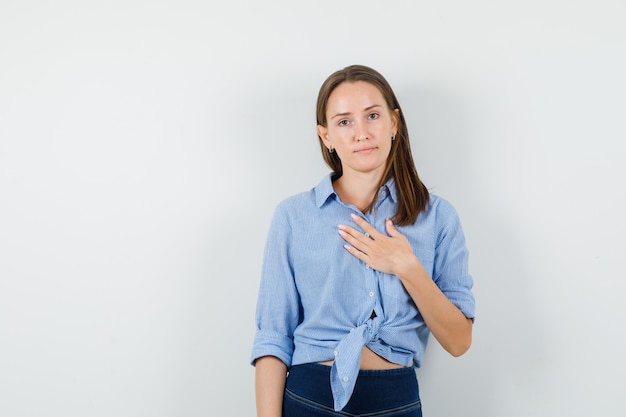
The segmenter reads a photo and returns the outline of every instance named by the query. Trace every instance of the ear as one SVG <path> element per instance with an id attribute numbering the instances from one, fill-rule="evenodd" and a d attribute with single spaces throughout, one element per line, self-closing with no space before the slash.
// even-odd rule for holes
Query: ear
<path id="1" fill-rule="evenodd" d="M 330 149 L 331 145 L 331 142 L 328 137 L 328 130 L 325 126 L 319 125 L 317 125 L 317 131 L 318 135 L 321 139 L 322 140 L 326 147 Z"/>
<path id="2" fill-rule="evenodd" d="M 393 135 L 394 137 L 397 133 L 399 128 L 400 120 L 400 109 L 396 108 L 392 113 L 392 122 Z"/>

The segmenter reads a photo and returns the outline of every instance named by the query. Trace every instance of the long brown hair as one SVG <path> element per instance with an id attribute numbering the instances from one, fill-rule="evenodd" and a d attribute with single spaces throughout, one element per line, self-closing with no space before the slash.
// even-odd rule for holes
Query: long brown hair
<path id="1" fill-rule="evenodd" d="M 398 130 L 392 144 L 387 160 L 386 168 L 373 200 L 365 211 L 372 211 L 378 196 L 378 189 L 391 178 L 393 178 L 398 192 L 398 209 L 393 219 L 394 223 L 401 226 L 415 223 L 419 214 L 425 209 L 430 197 L 429 191 L 419 178 L 412 156 L 408 131 L 404 117 L 398 101 L 391 87 L 387 81 L 380 73 L 373 69 L 362 65 L 352 65 L 337 71 L 330 75 L 323 83 L 318 94 L 316 113 L 317 124 L 327 128 L 326 112 L 329 96 L 341 83 L 361 81 L 367 82 L 378 88 L 382 94 L 390 111 L 398 108 Z M 331 153 L 318 135 L 320 146 L 324 160 L 333 171 L 335 179 L 342 176 L 342 164 L 336 152 Z"/>

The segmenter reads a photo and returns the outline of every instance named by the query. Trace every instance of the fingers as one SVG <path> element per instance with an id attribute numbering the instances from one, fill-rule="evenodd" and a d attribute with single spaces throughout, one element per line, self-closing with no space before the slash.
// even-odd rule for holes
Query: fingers
<path id="1" fill-rule="evenodd" d="M 355 247 L 349 244 L 344 244 L 343 246 L 347 251 L 360 260 L 364 262 L 366 262 L 367 257 L 368 255 Z"/>
<path id="2" fill-rule="evenodd" d="M 394 237 L 401 235 L 400 233 L 396 228 L 392 220 L 391 219 L 387 219 L 385 223 L 386 229 L 389 235 L 389 236 Z"/>
<path id="3" fill-rule="evenodd" d="M 368 234 L 363 234 L 348 226 L 342 225 L 338 225 L 340 236 L 348 243 L 362 252 L 365 252 L 367 247 L 367 242 L 374 239 Z"/>
<path id="4" fill-rule="evenodd" d="M 371 239 L 376 240 L 376 237 L 382 236 L 382 234 L 365 220 L 361 217 L 355 214 L 351 214 L 352 218 L 358 226 L 362 228 L 366 237 L 370 237 Z M 401 235 L 401 234 L 396 228 L 392 220 L 388 218 L 385 222 L 385 225 L 388 235 L 392 237 L 397 237 Z"/>
<path id="5" fill-rule="evenodd" d="M 407 238 L 398 230 L 391 219 L 385 219 L 385 232 L 380 232 L 358 215 L 352 214 L 352 218 L 356 224 L 360 229 L 343 224 L 338 225 L 338 231 L 340 235 L 345 241 L 344 248 L 356 258 L 366 263 L 369 267 L 381 272 L 394 274 L 398 266 L 403 264 L 402 260 L 408 257 L 415 257 Z"/>
<path id="6" fill-rule="evenodd" d="M 354 220 L 357 225 L 363 229 L 364 233 L 365 236 L 375 240 L 376 237 L 380 235 L 380 233 L 372 226 L 369 223 L 359 216 L 355 214 L 351 214 L 352 219 Z"/>

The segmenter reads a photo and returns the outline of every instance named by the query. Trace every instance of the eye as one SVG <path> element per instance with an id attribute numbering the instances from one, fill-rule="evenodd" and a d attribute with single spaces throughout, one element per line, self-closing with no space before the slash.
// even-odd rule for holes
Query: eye
<path id="1" fill-rule="evenodd" d="M 370 120 L 374 120 L 379 118 L 381 116 L 377 113 L 372 113 L 368 115 L 368 119 Z"/>
<path id="2" fill-rule="evenodd" d="M 338 121 L 338 126 L 348 126 L 350 122 L 350 121 L 346 119 L 345 119 Z"/>

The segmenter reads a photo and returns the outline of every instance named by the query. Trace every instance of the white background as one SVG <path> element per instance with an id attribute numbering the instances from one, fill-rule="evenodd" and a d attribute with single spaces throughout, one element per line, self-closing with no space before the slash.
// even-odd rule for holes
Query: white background
<path id="1" fill-rule="evenodd" d="M 253 369 L 248 363 L 254 328 L 254 311 L 263 246 L 272 211 L 280 199 L 313 186 L 327 173 L 316 140 L 314 110 L 318 87 L 332 71 L 357 62 L 382 71 L 397 92 L 408 122 L 418 171 L 431 191 L 452 201 L 461 216 L 470 250 L 478 313 L 472 349 L 462 358 L 451 358 L 431 339 L 424 367 L 418 371 L 425 416 L 623 416 L 626 409 L 624 339 L 626 315 L 624 278 L 626 97 L 626 9 L 625 1 L 361 1 L 270 2 L 152 1 L 1 1 L 0 6 L 0 415 L 8 417 L 45 416 L 251 416 L 254 412 Z"/>

